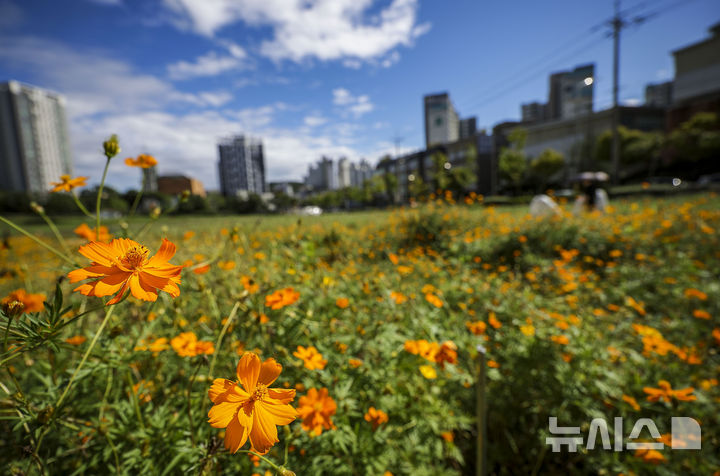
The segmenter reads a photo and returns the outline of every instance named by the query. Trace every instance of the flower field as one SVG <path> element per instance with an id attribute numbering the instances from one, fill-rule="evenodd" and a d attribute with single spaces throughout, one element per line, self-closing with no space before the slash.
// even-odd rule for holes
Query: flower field
<path id="1" fill-rule="evenodd" d="M 80 232 L 85 238 L 59 232 L 62 242 L 49 232 L 40 238 L 46 247 L 18 233 L 5 240 L 0 257 L 3 295 L 0 464 L 4 474 L 273 474 L 402 475 L 475 474 L 478 428 L 485 425 L 488 474 L 716 474 L 720 467 L 720 386 L 720 197 L 707 195 L 617 203 L 607 214 L 534 220 L 519 209 L 484 207 L 478 197 L 461 204 L 439 199 L 415 208 L 345 217 L 283 218 L 270 227 L 255 228 L 255 221 L 223 218 L 206 227 L 158 218 L 151 228 L 110 223 L 98 242 L 92 218 Z M 661 450 L 587 450 L 553 452 L 546 440 L 553 415 L 560 426 L 579 426 L 584 437 L 594 417 L 611 421 L 622 416 L 624 442 L 638 418 L 653 419 L 666 446 Z M 702 427 L 702 450 L 670 450 L 672 416 L 694 417 Z M 478 421 L 478 392 L 486 396 L 486 421 Z M 637 441 L 654 440 L 646 429 Z M 479 345 L 486 350 L 482 370 Z"/>

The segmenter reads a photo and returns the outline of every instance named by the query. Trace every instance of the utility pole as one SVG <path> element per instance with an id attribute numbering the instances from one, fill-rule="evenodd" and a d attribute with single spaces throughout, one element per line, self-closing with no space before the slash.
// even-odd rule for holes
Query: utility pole
<path id="1" fill-rule="evenodd" d="M 625 24 L 620 16 L 620 0 L 615 0 L 614 5 L 615 14 L 611 21 L 613 29 L 613 43 L 614 47 L 613 64 L 613 99 L 612 122 L 612 147 L 611 151 L 612 163 L 612 183 L 616 185 L 620 184 L 620 141 L 618 128 L 619 124 L 620 114 L 618 102 L 619 82 L 619 53 L 620 33 Z"/>

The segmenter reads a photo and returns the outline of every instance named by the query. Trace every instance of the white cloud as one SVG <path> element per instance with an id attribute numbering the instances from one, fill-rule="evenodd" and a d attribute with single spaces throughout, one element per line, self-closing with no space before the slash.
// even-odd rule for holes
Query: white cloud
<path id="1" fill-rule="evenodd" d="M 352 58 L 348 58 L 350 59 L 343 60 L 342 64 L 346 67 L 352 69 L 359 69 L 362 67 L 363 63 L 362 61 L 357 59 Z"/>
<path id="2" fill-rule="evenodd" d="M 127 63 L 113 58 L 101 51 L 86 52 L 70 48 L 60 43 L 35 37 L 0 37 L 0 60 L 29 73 L 38 79 L 40 85 L 56 90 L 66 96 L 68 113 L 71 118 L 111 112 L 118 113 L 129 111 L 157 109 L 173 103 L 188 104 L 199 106 L 220 106 L 233 98 L 226 92 L 204 92 L 193 94 L 178 91 L 173 85 L 154 76 L 137 72 Z"/>
<path id="3" fill-rule="evenodd" d="M 382 60 L 381 65 L 381 66 L 385 68 L 389 68 L 400 60 L 400 56 L 399 52 L 395 51 L 392 51 L 387 57 Z"/>
<path id="4" fill-rule="evenodd" d="M 344 105 L 351 104 L 354 99 L 350 92 L 343 88 L 337 88 L 332 91 L 333 97 L 333 103 L 336 105 Z"/>
<path id="5" fill-rule="evenodd" d="M 350 113 L 357 118 L 373 110 L 374 106 L 368 95 L 355 96 L 346 89 L 342 88 L 337 88 L 332 91 L 333 97 L 333 105 L 342 106 L 345 111 Z"/>
<path id="6" fill-rule="evenodd" d="M 260 45 L 260 53 L 276 61 L 287 59 L 298 62 L 311 58 L 323 60 L 351 59 L 349 65 L 356 65 L 357 61 L 368 60 L 382 56 L 400 45 L 411 46 L 415 39 L 429 31 L 429 23 L 417 24 L 418 0 L 393 0 L 376 14 L 371 15 L 367 12 L 377 4 L 375 0 L 211 0 L 162 0 L 165 6 L 173 16 L 173 22 L 177 27 L 207 36 L 213 36 L 223 28 L 241 21 L 252 27 L 272 27 L 274 36 Z"/>
<path id="7" fill-rule="evenodd" d="M 207 76 L 214 76 L 229 71 L 239 69 L 245 66 L 245 59 L 247 55 L 243 49 L 239 46 L 231 43 L 228 47 L 231 55 L 221 55 L 214 51 L 211 51 L 204 55 L 197 57 L 194 62 L 180 61 L 176 63 L 168 65 L 167 69 L 170 78 L 176 80 L 181 80 Z"/>
<path id="8" fill-rule="evenodd" d="M 628 98 L 624 100 L 623 103 L 628 106 L 638 106 L 643 102 L 638 98 Z"/>
<path id="9" fill-rule="evenodd" d="M 359 126 L 352 124 L 332 123 L 314 131 L 307 123 L 321 125 L 322 116 L 318 112 L 308 113 L 306 123 L 296 128 L 278 126 L 276 119 L 280 112 L 302 112 L 302 108 L 278 102 L 257 107 L 237 110 L 226 107 L 233 97 L 228 91 L 207 91 L 190 94 L 176 89 L 171 82 L 140 72 L 125 62 L 113 58 L 103 50 L 85 51 L 70 48 L 62 43 L 29 37 L 20 38 L 0 37 L 0 62 L 33 78 L 42 86 L 61 92 L 67 99 L 75 174 L 90 176 L 90 183 L 98 183 L 103 161 L 101 144 L 110 134 L 118 133 L 122 149 L 121 158 L 147 153 L 155 155 L 159 162 L 159 174 L 182 173 L 198 178 L 209 189 L 217 189 L 217 141 L 224 136 L 245 133 L 261 138 L 265 146 L 268 181 L 298 179 L 306 172 L 307 165 L 322 155 L 358 157 L 354 144 Z M 108 184 L 118 189 L 137 188 L 141 182 L 138 170 L 126 167 L 122 160 L 112 160 Z M 367 109 L 368 96 L 354 96 L 348 92 L 351 99 L 343 108 Z"/>
<path id="10" fill-rule="evenodd" d="M 313 114 L 305 117 L 303 121 L 304 124 L 309 127 L 316 127 L 325 124 L 327 121 L 327 119 L 321 115 L 317 114 Z"/>

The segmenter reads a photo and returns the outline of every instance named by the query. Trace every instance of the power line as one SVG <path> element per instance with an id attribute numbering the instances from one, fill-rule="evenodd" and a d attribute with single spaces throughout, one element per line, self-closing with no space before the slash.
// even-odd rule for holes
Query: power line
<path id="1" fill-rule="evenodd" d="M 549 58 L 555 57 L 558 53 L 566 50 L 569 45 L 575 45 L 577 41 L 595 33 L 608 24 L 608 19 L 585 30 L 580 34 L 544 55 L 533 63 L 492 87 L 486 88 L 490 91 L 501 87 L 500 91 L 489 94 L 480 93 L 472 96 L 467 100 L 458 103 L 463 104 L 462 109 L 471 110 L 491 103 L 508 93 L 514 91 L 541 72 L 546 71 L 549 65 L 555 64 L 572 58 L 596 42 L 596 39 L 568 54 L 548 62 Z M 677 7 L 687 4 L 695 0 L 680 0 L 671 2 L 648 13 L 642 13 L 636 16 L 624 26 L 636 25 L 667 12 Z M 627 15 L 634 11 L 643 9 L 648 6 L 648 2 L 642 1 L 620 11 L 620 15 Z M 517 77 L 517 74 L 527 71 L 532 68 L 532 72 L 518 80 L 514 81 L 508 87 L 508 82 Z M 604 39 L 612 36 L 604 35 Z M 542 65 L 539 69 L 534 67 Z"/>
<path id="2" fill-rule="evenodd" d="M 566 55 L 557 58 L 553 61 L 549 63 L 546 62 L 541 68 L 533 70 L 529 73 L 509 85 L 502 89 L 498 92 L 494 92 L 481 98 L 480 100 L 464 106 L 468 109 L 474 109 L 492 103 L 506 94 L 522 86 L 529 80 L 535 77 L 540 73 L 546 71 L 548 66 L 566 61 L 587 50 L 589 47 L 606 40 L 604 35 L 600 38 L 592 38 L 591 41 L 585 43 L 580 47 L 573 50 Z"/>

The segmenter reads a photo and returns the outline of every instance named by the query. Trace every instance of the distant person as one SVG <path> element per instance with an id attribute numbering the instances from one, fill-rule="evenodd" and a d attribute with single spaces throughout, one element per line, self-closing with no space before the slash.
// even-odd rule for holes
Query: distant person
<path id="1" fill-rule="evenodd" d="M 573 209 L 574 214 L 579 214 L 584 210 L 590 212 L 596 210 L 603 212 L 606 210 L 609 204 L 609 199 L 606 191 L 602 188 L 601 183 L 608 176 L 603 172 L 593 173 L 587 172 L 580 175 L 580 193 L 575 202 Z"/>

